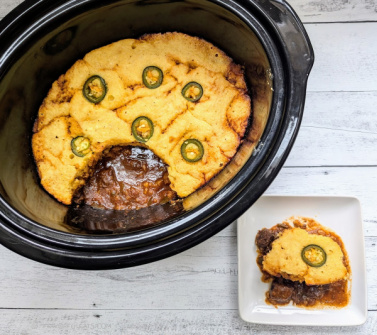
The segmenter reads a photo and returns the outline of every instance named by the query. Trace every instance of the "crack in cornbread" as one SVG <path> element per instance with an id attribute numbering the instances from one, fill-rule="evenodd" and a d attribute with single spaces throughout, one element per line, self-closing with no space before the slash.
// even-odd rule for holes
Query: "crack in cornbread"
<path id="1" fill-rule="evenodd" d="M 245 133 L 251 114 L 251 105 L 242 69 L 220 50 L 204 40 L 179 33 L 149 34 L 137 40 L 131 39 L 122 40 L 92 51 L 76 63 L 55 82 L 41 106 L 34 127 L 32 142 L 33 152 L 42 185 L 49 193 L 64 204 L 71 204 L 73 195 L 85 182 L 91 170 L 105 149 L 117 145 L 141 145 L 135 139 L 132 130 L 132 122 L 139 117 L 145 117 L 153 121 L 154 133 L 143 145 L 149 148 L 167 164 L 171 188 L 181 197 L 186 197 L 202 186 L 219 173 L 235 154 Z M 100 102 L 92 103 L 83 96 L 83 87 L 91 76 L 100 76 L 106 83 L 106 94 Z M 181 154 L 181 146 L 187 139 L 197 139 L 203 144 L 204 152 L 200 160 L 193 162 L 186 161 Z M 159 67 L 164 75 L 160 87 L 151 89 L 145 86 L 142 79 L 143 70 L 149 66 Z M 203 94 L 197 102 L 189 101 L 182 96 L 182 89 L 189 82 L 199 82 L 203 89 Z M 79 136 L 90 140 L 90 152 L 82 157 L 72 154 L 71 141 Z"/>

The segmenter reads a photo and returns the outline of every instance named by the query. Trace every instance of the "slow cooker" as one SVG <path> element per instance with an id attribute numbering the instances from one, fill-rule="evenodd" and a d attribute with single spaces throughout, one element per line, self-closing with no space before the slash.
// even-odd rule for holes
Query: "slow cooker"
<path id="1" fill-rule="evenodd" d="M 26 0 L 5 17 L 0 24 L 0 242 L 8 248 L 22 255 L 47 264 L 74 269 L 107 269 L 129 267 L 150 262 L 176 254 L 201 242 L 223 229 L 246 211 L 263 193 L 277 175 L 287 157 L 297 135 L 302 117 L 308 76 L 314 61 L 314 55 L 309 39 L 301 22 L 290 6 L 284 0 L 143 0 Z M 30 143 L 33 125 L 39 107 L 53 82 L 75 62 L 91 50 L 124 38 L 138 38 L 145 33 L 176 31 L 203 38 L 217 46 L 244 67 L 246 80 L 250 88 L 253 104 L 253 122 L 259 122 L 263 131 L 259 134 L 249 132 L 231 163 L 210 184 L 184 200 L 185 210 L 178 215 L 165 217 L 158 223 L 124 231 L 109 231 L 101 234 L 67 224 L 69 209 L 52 198 L 40 186 L 32 156 Z M 97 225 L 105 224 L 111 217 L 107 214 L 101 216 Z"/>

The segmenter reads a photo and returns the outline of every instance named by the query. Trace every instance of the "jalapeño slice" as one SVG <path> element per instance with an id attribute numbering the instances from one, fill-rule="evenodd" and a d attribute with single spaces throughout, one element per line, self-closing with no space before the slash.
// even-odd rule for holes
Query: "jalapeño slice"
<path id="1" fill-rule="evenodd" d="M 162 84 L 163 78 L 163 74 L 162 70 L 155 66 L 148 66 L 143 70 L 142 79 L 145 86 L 150 89 L 154 89 L 158 87 Z"/>
<path id="2" fill-rule="evenodd" d="M 153 122 L 148 118 L 144 116 L 140 116 L 133 121 L 132 126 L 132 132 L 134 137 L 140 142 L 147 142 L 153 135 L 154 129 Z"/>
<path id="3" fill-rule="evenodd" d="M 81 136 L 79 136 L 71 140 L 71 147 L 72 151 L 75 155 L 79 157 L 83 157 L 89 153 L 90 151 L 90 141 L 88 138 Z"/>
<path id="4" fill-rule="evenodd" d="M 184 88 L 182 90 L 182 96 L 189 101 L 194 102 L 198 101 L 202 96 L 203 94 L 203 89 L 201 85 L 199 83 L 195 82 L 191 82 L 187 84 L 186 84 Z"/>
<path id="5" fill-rule="evenodd" d="M 195 139 L 189 139 L 184 141 L 181 147 L 181 154 L 184 159 L 189 162 L 196 162 L 203 158 L 204 153 L 204 149 L 202 144 L 199 140 Z"/>
<path id="6" fill-rule="evenodd" d="M 304 262 L 310 266 L 315 267 L 319 267 L 323 266 L 326 262 L 326 260 L 327 256 L 325 251 L 321 247 L 317 245 L 312 244 L 303 248 L 301 255 L 302 258 Z"/>
<path id="7" fill-rule="evenodd" d="M 86 99 L 90 102 L 96 104 L 102 101 L 106 95 L 107 92 L 107 88 L 105 80 L 101 77 L 97 75 L 93 75 L 95 76 L 90 77 L 85 83 L 83 87 L 83 94 Z"/>

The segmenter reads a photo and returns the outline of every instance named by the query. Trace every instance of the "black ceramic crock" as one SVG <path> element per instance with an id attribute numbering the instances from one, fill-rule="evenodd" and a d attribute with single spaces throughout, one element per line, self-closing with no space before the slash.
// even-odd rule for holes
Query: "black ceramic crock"
<path id="1" fill-rule="evenodd" d="M 152 0 L 26 0 L 3 19 L 0 26 L 0 242 L 8 248 L 22 255 L 47 264 L 76 269 L 108 269 L 134 266 L 164 258 L 185 250 L 207 239 L 234 221 L 258 199 L 274 179 L 287 157 L 297 135 L 303 111 L 307 79 L 314 60 L 311 44 L 302 24 L 290 6 L 285 1 L 261 0 L 184 0 L 180 1 Z M 47 195 L 38 184 L 31 154 L 30 141 L 33 123 L 39 107 L 51 84 L 77 60 L 90 50 L 124 38 L 136 38 L 145 33 L 179 31 L 204 38 L 224 50 L 238 63 L 244 65 L 247 82 L 257 71 L 250 69 L 253 42 L 256 38 L 264 51 L 270 65 L 268 71 L 262 71 L 266 81 L 271 81 L 272 99 L 267 123 L 263 134 L 251 158 L 247 160 L 238 173 L 219 191 L 199 206 L 161 225 L 138 231 L 119 234 L 97 235 L 66 230 L 59 225 L 60 215 L 67 209 Z"/>

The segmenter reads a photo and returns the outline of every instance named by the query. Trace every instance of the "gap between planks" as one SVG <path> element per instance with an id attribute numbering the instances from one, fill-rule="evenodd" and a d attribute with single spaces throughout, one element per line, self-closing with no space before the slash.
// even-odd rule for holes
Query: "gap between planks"
<path id="1" fill-rule="evenodd" d="M 16 334 L 97 334 L 156 334 L 201 334 L 205 335 L 214 334 L 220 335 L 239 334 L 266 334 L 320 335 L 340 334 L 344 333 L 362 335 L 376 334 L 377 313 L 370 311 L 365 324 L 359 326 L 343 327 L 338 326 L 334 327 L 279 326 L 248 323 L 241 320 L 237 311 L 178 311 L 172 310 L 167 313 L 165 311 L 159 312 L 143 310 L 143 312 L 137 311 L 125 311 L 102 313 L 97 313 L 82 311 L 72 312 L 48 311 L 41 315 L 33 311 L 26 312 L 20 311 L 8 311 L 4 313 L 0 327 L 0 331 L 11 335 Z"/>
<path id="2" fill-rule="evenodd" d="M 331 21 L 325 22 L 327 21 L 318 21 L 320 22 L 312 21 L 314 22 L 307 21 L 303 21 L 304 25 L 311 25 L 316 24 L 314 25 L 331 24 L 350 24 L 367 23 L 375 23 L 377 22 L 377 18 L 376 20 L 354 21 Z"/>

